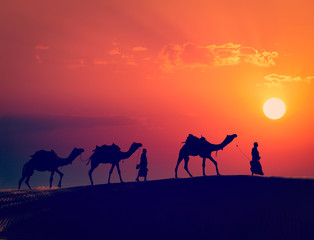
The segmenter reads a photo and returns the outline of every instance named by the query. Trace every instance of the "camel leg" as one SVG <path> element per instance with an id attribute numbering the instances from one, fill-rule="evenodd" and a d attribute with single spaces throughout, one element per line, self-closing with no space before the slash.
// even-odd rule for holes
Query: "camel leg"
<path id="1" fill-rule="evenodd" d="M 57 169 L 56 172 L 60 175 L 60 179 L 58 185 L 58 187 L 61 187 L 61 182 L 64 174 L 60 171 Z"/>
<path id="2" fill-rule="evenodd" d="M 50 189 L 52 186 L 53 179 L 54 173 L 55 171 L 51 171 L 50 180 Z"/>
<path id="3" fill-rule="evenodd" d="M 27 185 L 29 189 L 31 189 L 31 185 L 30 187 L 29 181 L 31 176 L 27 176 L 27 177 L 25 181 L 26 186 Z"/>
<path id="4" fill-rule="evenodd" d="M 183 157 L 179 156 L 176 167 L 175 168 L 175 178 L 179 178 L 177 176 L 177 171 L 180 164 L 183 159 Z"/>
<path id="5" fill-rule="evenodd" d="M 193 177 L 189 171 L 188 168 L 188 164 L 189 158 L 187 157 L 188 158 L 184 158 L 185 162 L 184 170 L 185 169 L 191 178 L 192 177 Z"/>
<path id="6" fill-rule="evenodd" d="M 32 175 L 33 175 L 34 171 L 33 169 L 29 167 L 29 162 L 25 164 L 22 171 L 22 176 L 20 180 L 19 179 L 19 184 L 18 189 L 20 189 L 21 185 L 25 178 L 29 179 L 25 181 L 25 182 L 27 181 L 27 183 Z M 26 185 L 31 189 L 31 186 L 30 188 L 29 184 Z"/>
<path id="7" fill-rule="evenodd" d="M 120 166 L 119 168 L 119 163 L 116 164 L 116 165 L 119 176 L 121 184 L 122 182 L 123 184 L 123 181 L 121 177 Z"/>
<path id="8" fill-rule="evenodd" d="M 92 174 L 95 169 L 99 164 L 93 164 L 93 161 L 91 164 L 91 168 L 88 173 L 90 179 L 91 185 L 94 185 L 92 177 Z"/>
<path id="9" fill-rule="evenodd" d="M 203 176 L 206 176 L 205 172 L 205 168 L 206 158 L 203 158 L 202 166 L 203 172 Z"/>
<path id="10" fill-rule="evenodd" d="M 21 186 L 21 185 L 23 181 L 23 180 L 27 177 L 23 175 L 19 181 L 18 188 L 19 190 Z"/>
<path id="11" fill-rule="evenodd" d="M 108 183 L 109 185 L 110 183 L 110 181 L 111 175 L 115 166 L 117 165 L 114 164 L 113 163 L 109 172 Z"/>
<path id="12" fill-rule="evenodd" d="M 217 164 L 217 162 L 210 156 L 209 158 L 214 164 L 216 168 L 217 175 L 220 175 Z"/>

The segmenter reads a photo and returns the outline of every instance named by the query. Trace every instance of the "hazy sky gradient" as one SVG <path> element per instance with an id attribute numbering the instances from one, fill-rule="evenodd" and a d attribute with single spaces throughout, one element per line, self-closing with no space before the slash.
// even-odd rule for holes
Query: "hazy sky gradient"
<path id="1" fill-rule="evenodd" d="M 83 160 L 88 159 L 96 145 L 116 143 L 123 150 L 127 150 L 133 141 L 142 142 L 148 151 L 149 179 L 156 179 L 173 177 L 179 149 L 189 133 L 206 137 L 210 142 L 219 143 L 229 134 L 238 133 L 237 140 L 218 153 L 217 159 L 221 174 L 250 174 L 248 160 L 235 148 L 236 143 L 249 156 L 254 141 L 258 141 L 262 164 L 266 175 L 285 176 L 305 176 L 314 177 L 313 146 L 314 99 L 313 95 L 314 23 L 313 16 L 314 3 L 308 0 L 288 1 L 279 0 L 275 1 L 162 1 L 158 0 L 146 1 L 77 1 L 0 1 L 0 73 L 0 188 L 16 188 L 24 164 L 36 150 L 53 148 L 60 157 L 66 157 L 74 147 L 84 147 Z M 65 173 L 64 186 L 72 186 L 89 184 L 87 173 L 89 168 L 80 159 L 60 170 Z M 279 97 L 286 103 L 287 113 L 283 118 L 275 121 L 266 118 L 262 111 L 263 104 L 269 97 Z M 122 176 L 127 181 L 132 181 L 137 177 L 135 168 L 137 157 L 137 152 L 121 166 Z M 109 166 L 103 165 L 94 171 L 96 183 L 104 183 L 108 176 Z M 34 186 L 48 185 L 49 173 L 35 173 L 30 183 Z M 190 162 L 191 173 L 201 176 L 201 158 L 193 158 Z M 208 161 L 207 174 L 215 174 L 214 165 Z M 178 176 L 187 177 L 181 165 Z M 116 171 L 112 180 L 118 181 Z"/>

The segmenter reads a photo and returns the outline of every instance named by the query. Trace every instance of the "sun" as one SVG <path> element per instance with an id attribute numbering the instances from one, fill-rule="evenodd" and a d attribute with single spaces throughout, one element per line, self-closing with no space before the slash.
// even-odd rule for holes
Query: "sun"
<path id="1" fill-rule="evenodd" d="M 268 118 L 273 119 L 278 119 L 282 117 L 285 113 L 286 112 L 286 108 L 285 104 L 281 99 L 277 98 L 270 98 L 264 103 L 263 108 L 264 113 Z"/>

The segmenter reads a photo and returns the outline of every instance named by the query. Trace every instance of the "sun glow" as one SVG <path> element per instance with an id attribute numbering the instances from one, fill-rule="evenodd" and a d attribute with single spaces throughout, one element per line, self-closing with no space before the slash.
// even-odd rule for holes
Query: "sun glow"
<path id="1" fill-rule="evenodd" d="M 273 119 L 275 120 L 280 118 L 285 114 L 286 108 L 285 104 L 281 99 L 277 98 L 270 98 L 264 103 L 263 108 L 264 113 L 268 118 Z"/>

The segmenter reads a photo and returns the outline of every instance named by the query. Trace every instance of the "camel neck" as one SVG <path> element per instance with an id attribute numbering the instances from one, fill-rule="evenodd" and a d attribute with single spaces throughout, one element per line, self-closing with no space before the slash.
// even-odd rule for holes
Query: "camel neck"
<path id="1" fill-rule="evenodd" d="M 213 144 L 213 148 L 212 146 L 213 151 L 217 151 L 222 149 L 229 144 L 232 140 L 231 138 L 227 136 L 224 140 L 224 141 L 219 144 Z"/>
<path id="2" fill-rule="evenodd" d="M 130 157 L 138 148 L 132 144 L 128 151 L 126 152 L 121 152 L 121 159 L 126 159 Z"/>
<path id="3" fill-rule="evenodd" d="M 64 166 L 69 164 L 73 162 L 72 161 L 78 156 L 73 150 L 67 158 L 60 158 L 60 166 Z"/>

